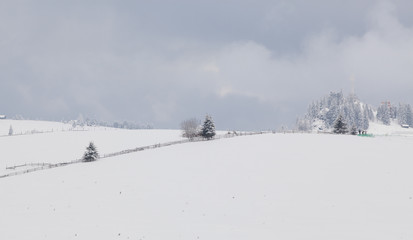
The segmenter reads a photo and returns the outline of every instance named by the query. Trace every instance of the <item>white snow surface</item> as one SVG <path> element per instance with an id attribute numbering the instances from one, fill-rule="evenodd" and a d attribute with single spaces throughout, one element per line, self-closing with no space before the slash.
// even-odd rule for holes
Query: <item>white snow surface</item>
<path id="1" fill-rule="evenodd" d="M 364 240 L 413 239 L 413 162 L 412 151 L 413 137 L 390 136 L 370 138 L 319 134 L 266 134 L 183 144 L 138 152 L 106 159 L 91 163 L 84 163 L 0 179 L 0 239 L 161 239 L 205 239 L 224 240 L 271 239 Z M 43 151 L 57 146 L 59 141 L 63 141 L 69 150 L 59 154 L 62 158 L 75 149 L 81 154 L 91 135 L 98 148 L 106 149 L 106 145 L 135 145 L 127 141 L 138 141 L 131 135 L 159 140 L 164 137 L 174 139 L 179 138 L 179 131 L 152 130 L 140 135 L 140 131 L 120 131 L 73 132 L 68 135 L 57 133 L 0 138 L 2 148 L 0 152 L 1 159 L 13 157 L 14 151 L 5 152 L 5 146 L 24 152 L 30 143 L 39 148 L 46 145 Z M 49 156 L 45 153 L 47 162 L 56 161 Z M 75 139 L 84 139 L 83 143 L 77 143 Z M 27 138 L 35 138 L 25 143 Z"/>
<path id="2" fill-rule="evenodd" d="M 5 136 L 9 134 L 9 130 L 10 126 L 13 128 L 14 135 L 20 135 L 24 134 L 25 135 L 29 134 L 42 132 L 61 131 L 68 131 L 69 129 L 73 129 L 72 125 L 59 122 L 42 121 L 26 120 L 18 120 L 4 119 L 0 119 L 0 136 Z"/>
<path id="3" fill-rule="evenodd" d="M 14 120 L 4 121 L 0 120 L 0 130 L 9 128 L 10 122 L 19 129 L 29 129 L 35 132 L 48 131 L 54 128 L 53 132 L 17 135 L 0 137 L 0 144 L 1 148 L 0 159 L 0 176 L 11 171 L 5 168 L 24 164 L 37 163 L 58 163 L 71 161 L 82 158 L 82 157 L 90 141 L 94 142 L 100 155 L 111 153 L 133 148 L 150 145 L 182 139 L 180 130 L 132 130 L 98 127 L 79 127 L 72 131 L 71 125 L 60 123 L 38 121 Z"/>
<path id="4" fill-rule="evenodd" d="M 409 137 L 413 137 L 413 128 L 402 128 L 400 124 L 399 124 L 394 121 L 392 121 L 390 125 L 385 125 L 375 122 L 370 122 L 368 132 L 373 134 L 377 136 L 398 136 Z"/>

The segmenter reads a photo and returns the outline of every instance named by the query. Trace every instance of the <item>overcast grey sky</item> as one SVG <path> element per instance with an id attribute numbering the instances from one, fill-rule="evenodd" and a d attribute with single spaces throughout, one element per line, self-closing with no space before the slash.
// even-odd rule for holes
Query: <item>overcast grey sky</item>
<path id="1" fill-rule="evenodd" d="M 197 1 L 191 0 L 157 1 L 86 1 L 6 0 L 0 3 L 0 114 L 14 115 L 20 114 L 26 117 L 59 120 L 76 118 L 81 113 L 86 117 L 109 121 L 126 120 L 152 124 L 159 128 L 177 128 L 182 120 L 191 117 L 203 118 L 207 112 L 212 115 L 219 129 L 274 129 L 282 124 L 293 125 L 298 116 L 303 115 L 309 103 L 332 91 L 342 91 L 346 94 L 351 90 L 351 80 L 354 76 L 356 93 L 362 101 L 375 105 L 384 100 L 413 103 L 413 0 L 380 1 L 366 0 L 337 1 L 333 0 L 240 1 L 224 0 Z"/>

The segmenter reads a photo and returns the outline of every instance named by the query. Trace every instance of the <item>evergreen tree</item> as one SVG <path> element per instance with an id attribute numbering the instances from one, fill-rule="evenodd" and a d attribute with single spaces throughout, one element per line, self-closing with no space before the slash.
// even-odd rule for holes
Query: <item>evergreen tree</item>
<path id="1" fill-rule="evenodd" d="M 10 136 L 13 135 L 14 132 L 12 126 L 10 125 L 9 131 L 8 135 Z"/>
<path id="2" fill-rule="evenodd" d="M 333 132 L 337 134 L 346 134 L 348 132 L 347 128 L 347 124 L 345 123 L 341 114 L 340 114 L 336 120 L 334 124 L 334 128 Z"/>
<path id="3" fill-rule="evenodd" d="M 207 139 L 210 139 L 214 137 L 215 135 L 215 127 L 214 123 L 212 119 L 208 114 L 205 118 L 205 120 L 202 126 L 201 132 L 201 136 Z"/>
<path id="4" fill-rule="evenodd" d="M 87 147 L 83 157 L 83 161 L 86 162 L 96 161 L 99 157 L 98 151 L 97 150 L 93 142 L 90 142 L 89 146 Z"/>
<path id="5" fill-rule="evenodd" d="M 411 127 L 413 127 L 413 113 L 412 108 L 409 103 L 408 105 L 407 103 L 406 110 L 406 123 Z"/>
<path id="6" fill-rule="evenodd" d="M 356 127 L 354 124 L 351 129 L 351 135 L 357 135 L 358 132 Z"/>
<path id="7" fill-rule="evenodd" d="M 366 105 L 364 105 L 363 118 L 363 123 L 360 129 L 365 130 L 367 130 L 369 127 L 369 123 L 370 119 L 372 122 L 374 119 L 374 114 L 373 114 L 371 109 Z M 370 111 L 371 113 L 372 116 L 370 116 Z"/>
<path id="8" fill-rule="evenodd" d="M 391 111 L 389 106 L 385 104 L 382 104 L 377 110 L 377 119 L 381 121 L 382 122 L 386 125 L 390 125 Z"/>

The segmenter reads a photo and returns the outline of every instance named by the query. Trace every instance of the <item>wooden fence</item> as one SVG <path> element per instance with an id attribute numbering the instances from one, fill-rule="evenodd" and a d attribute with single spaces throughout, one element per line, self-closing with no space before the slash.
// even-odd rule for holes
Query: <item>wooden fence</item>
<path id="1" fill-rule="evenodd" d="M 220 139 L 237 137 L 242 136 L 248 136 L 268 133 L 272 132 L 228 132 L 230 133 L 215 136 L 213 139 L 207 140 L 203 138 L 199 137 L 191 139 L 185 139 L 181 140 L 162 143 L 139 147 L 106 154 L 105 154 L 98 159 L 103 159 L 132 153 L 146 150 L 159 148 L 164 147 L 192 142 L 196 142 L 216 140 Z M 25 170 L 21 170 L 9 173 L 4 175 L 0 175 L 0 178 L 10 177 L 13 176 L 20 175 L 32 172 L 60 167 L 78 163 L 82 163 L 84 161 L 81 159 L 75 159 L 75 160 L 53 164 L 54 163 L 29 163 L 8 167 L 5 168 L 9 170 L 14 170 L 17 168 L 30 167 L 34 167 Z"/>

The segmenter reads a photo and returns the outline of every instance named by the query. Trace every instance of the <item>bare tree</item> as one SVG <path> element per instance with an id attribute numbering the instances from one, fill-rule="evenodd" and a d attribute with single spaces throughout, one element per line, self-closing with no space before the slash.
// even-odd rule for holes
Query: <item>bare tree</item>
<path id="1" fill-rule="evenodd" d="M 192 139 L 198 136 L 199 135 L 199 131 L 200 121 L 195 118 L 192 118 L 185 120 L 182 122 L 181 123 L 182 136 L 187 138 Z"/>

